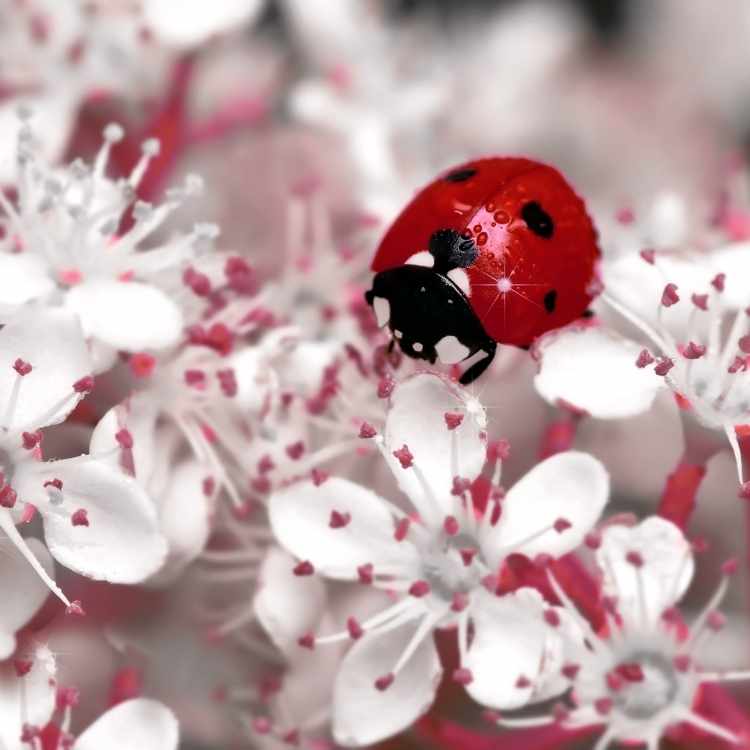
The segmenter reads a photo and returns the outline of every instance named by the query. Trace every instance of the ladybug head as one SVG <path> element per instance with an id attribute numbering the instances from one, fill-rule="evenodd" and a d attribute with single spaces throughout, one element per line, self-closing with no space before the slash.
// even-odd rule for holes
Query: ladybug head
<path id="1" fill-rule="evenodd" d="M 475 358 L 460 378 L 460 383 L 469 384 L 491 364 L 497 344 L 487 334 L 473 310 L 465 293 L 469 279 L 464 270 L 476 260 L 478 252 L 473 240 L 452 229 L 440 229 L 433 233 L 429 242 L 429 249 L 415 254 L 404 265 L 382 271 L 375 275 L 372 288 L 365 295 L 366 301 L 373 307 L 379 327 L 388 326 L 395 340 L 406 355 L 433 363 L 438 359 L 444 364 L 454 364 L 471 358 Z"/>

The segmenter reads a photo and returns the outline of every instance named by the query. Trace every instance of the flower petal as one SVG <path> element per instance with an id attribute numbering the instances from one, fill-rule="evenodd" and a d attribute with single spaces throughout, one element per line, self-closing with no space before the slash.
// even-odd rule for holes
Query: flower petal
<path id="1" fill-rule="evenodd" d="M 29 621 L 44 602 L 50 592 L 26 560 L 13 545 L 4 545 L 0 575 L 0 596 L 2 600 L 0 611 L 0 661 L 8 658 L 15 649 L 15 633 Z M 50 576 L 54 578 L 54 566 L 51 556 L 42 542 L 33 538 L 27 538 L 26 542 L 31 551 Z"/>
<path id="2" fill-rule="evenodd" d="M 79 315 L 86 336 L 96 338 L 118 349 L 129 351 L 165 348 L 178 342 L 182 332 L 183 321 L 180 309 L 165 293 L 153 286 L 133 281 L 98 280 L 83 283 L 71 288 L 66 297 L 66 305 Z"/>
<path id="3" fill-rule="evenodd" d="M 78 750 L 100 750 L 104 748 L 112 750 L 177 750 L 179 737 L 178 723 L 173 713 L 164 705 L 154 700 L 139 698 L 124 702 L 110 709 L 100 717 L 77 738 L 75 745 Z"/>
<path id="4" fill-rule="evenodd" d="M 192 3 L 188 6 L 179 8 L 170 0 L 145 0 L 143 10 L 145 24 L 162 42 L 179 47 L 188 47 L 202 43 L 213 35 L 224 33 L 251 22 L 264 6 L 263 0 L 224 0 L 220 3 Z"/>
<path id="5" fill-rule="evenodd" d="M 171 465 L 170 480 L 165 490 L 155 497 L 158 510 L 161 532 L 167 540 L 168 550 L 167 558 L 161 570 L 150 580 L 152 584 L 163 585 L 173 582 L 182 572 L 204 549 L 209 535 L 209 502 L 202 485 L 208 473 L 205 467 L 195 460 L 185 460 L 179 463 Z"/>
<path id="6" fill-rule="evenodd" d="M 138 583 L 157 571 L 163 563 L 167 552 L 166 540 L 159 532 L 156 512 L 151 501 L 137 482 L 114 469 L 86 456 L 46 463 L 29 461 L 18 464 L 14 478 L 14 486 L 20 497 L 35 504 L 43 518 L 46 541 L 50 552 L 60 563 L 85 576 L 115 583 Z M 47 500 L 44 482 L 59 478 L 63 484 L 63 505 L 55 506 Z M 86 510 L 89 525 L 72 525 L 71 514 L 80 509 Z"/>
<path id="7" fill-rule="evenodd" d="M 655 375 L 652 369 L 638 368 L 635 364 L 642 346 L 634 342 L 612 334 L 598 327 L 571 326 L 547 335 L 539 341 L 540 369 L 534 380 L 535 387 L 541 396 L 550 403 L 556 404 L 560 399 L 588 412 L 593 417 L 606 419 L 627 417 L 641 413 L 649 409 L 658 391 L 663 385 L 663 379 Z"/>
<path id="8" fill-rule="evenodd" d="M 603 531 L 601 547 L 597 550 L 597 561 L 604 574 L 605 593 L 617 597 L 619 611 L 625 617 L 632 617 L 639 623 L 644 616 L 651 621 L 660 617 L 663 612 L 681 599 L 689 586 L 694 573 L 694 560 L 691 546 L 677 526 L 668 520 L 653 515 L 635 526 L 611 525 Z M 634 553 L 641 558 L 642 565 L 636 566 L 626 558 Z M 642 601 L 648 612 L 642 613 Z"/>
<path id="9" fill-rule="evenodd" d="M 509 490 L 503 502 L 500 519 L 495 527 L 485 527 L 482 542 L 483 554 L 494 563 L 499 563 L 509 552 L 517 552 L 532 558 L 538 554 L 561 556 L 581 545 L 584 537 L 597 522 L 608 500 L 609 488 L 609 475 L 601 462 L 589 454 L 571 451 L 552 456 L 534 467 Z M 552 528 L 556 522 L 564 519 L 570 526 L 561 531 Z"/>
<path id="10" fill-rule="evenodd" d="M 269 515 L 272 528 L 277 539 L 284 548 L 299 559 L 311 561 L 317 571 L 329 577 L 352 580 L 357 578 L 357 567 L 371 562 L 376 569 L 380 561 L 416 560 L 416 553 L 409 541 L 396 542 L 394 538 L 394 522 L 390 511 L 384 501 L 374 493 L 348 480 L 331 477 L 318 487 L 309 481 L 296 483 L 274 493 L 269 500 Z M 351 520 L 344 528 L 330 528 L 331 515 L 334 511 L 341 514 L 349 514 Z"/>
<path id="11" fill-rule="evenodd" d="M 0 418 L 3 427 L 12 427 L 14 431 L 33 430 L 60 422 L 69 414 L 82 397 L 73 391 L 73 383 L 91 373 L 91 362 L 80 325 L 73 314 L 57 310 L 22 309 L 0 330 L 0 390 L 7 402 L 0 407 Z M 18 397 L 13 408 L 9 408 L 8 402 L 19 376 L 12 366 L 19 358 L 30 364 L 33 369 L 20 379 Z"/>
<path id="12" fill-rule="evenodd" d="M 479 402 L 466 391 L 435 374 L 421 373 L 400 382 L 392 393 L 385 426 L 385 456 L 401 488 L 424 518 L 434 517 L 437 510 L 441 522 L 444 515 L 452 513 L 453 501 L 451 491 L 455 474 L 472 480 L 480 473 L 486 457 L 485 437 L 486 415 Z M 424 476 L 441 508 L 436 509 L 427 496 L 413 469 L 404 469 L 391 452 L 407 445 L 414 458 L 414 462 Z M 446 428 L 445 413 L 455 413 L 464 415 L 460 425 L 453 430 Z M 452 446 L 456 440 L 456 467 L 452 466 Z"/>
<path id="13" fill-rule="evenodd" d="M 333 710 L 333 732 L 335 740 L 342 746 L 353 747 L 368 745 L 393 735 L 407 728 L 429 709 L 433 702 L 442 673 L 439 658 L 431 635 L 423 641 L 390 686 L 384 691 L 377 690 L 374 683 L 377 679 L 390 671 L 414 634 L 414 624 L 410 623 L 384 634 L 369 634 L 357 641 L 344 659 L 334 685 Z"/>
<path id="14" fill-rule="evenodd" d="M 544 611 L 547 607 L 541 595 L 533 589 L 525 588 L 499 597 L 483 591 L 479 592 L 472 608 L 474 636 L 462 665 L 470 670 L 473 678 L 466 688 L 473 699 L 485 706 L 502 709 L 515 709 L 534 701 L 537 692 L 543 689 L 555 666 L 561 666 L 564 643 L 558 630 L 545 622 Z"/>
<path id="15" fill-rule="evenodd" d="M 261 567 L 257 592 L 254 601 L 254 607 L 257 618 L 273 642 L 283 653 L 296 656 L 299 652 L 298 638 L 306 633 L 316 629 L 323 613 L 326 595 L 324 585 L 318 576 L 296 576 L 292 573 L 296 561 L 284 551 L 277 547 L 270 547 Z"/>
<path id="16" fill-rule="evenodd" d="M 9 750 L 20 750 L 25 747 L 20 740 L 23 720 L 38 727 L 44 727 L 52 716 L 55 706 L 57 685 L 55 681 L 56 667 L 54 658 L 46 647 L 38 647 L 33 657 L 31 670 L 22 678 L 17 677 L 12 660 L 0 664 L 0 746 Z"/>
<path id="17" fill-rule="evenodd" d="M 29 252 L 21 253 L 0 253 L 0 305 L 19 305 L 44 296 L 53 291 L 57 287 L 49 275 L 49 270 L 45 263 L 36 255 Z"/>

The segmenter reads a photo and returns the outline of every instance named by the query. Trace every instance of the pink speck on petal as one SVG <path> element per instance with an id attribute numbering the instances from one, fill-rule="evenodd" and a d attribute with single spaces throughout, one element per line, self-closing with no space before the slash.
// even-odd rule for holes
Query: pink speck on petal
<path id="1" fill-rule="evenodd" d="M 351 520 L 351 515 L 347 512 L 340 512 L 332 509 L 329 522 L 329 527 L 333 529 L 341 529 L 347 527 Z"/>
<path id="2" fill-rule="evenodd" d="M 71 516 L 71 522 L 73 526 L 83 526 L 87 527 L 90 525 L 86 509 L 78 508 Z"/>

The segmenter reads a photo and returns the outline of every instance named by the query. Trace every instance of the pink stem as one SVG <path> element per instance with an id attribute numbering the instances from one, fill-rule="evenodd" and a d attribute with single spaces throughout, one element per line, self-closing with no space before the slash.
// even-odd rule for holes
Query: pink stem
<path id="1" fill-rule="evenodd" d="M 684 531 L 687 527 L 696 505 L 696 498 L 697 492 L 706 473 L 706 464 L 688 462 L 683 456 L 675 469 L 667 478 L 660 500 L 657 512 L 661 516 L 672 521 Z"/>
<path id="2" fill-rule="evenodd" d="M 260 97 L 243 97 L 230 102 L 205 120 L 192 125 L 187 135 L 187 139 L 191 147 L 197 145 L 222 138 L 243 127 L 256 125 L 265 118 L 268 113 L 268 103 Z"/>
<path id="3" fill-rule="evenodd" d="M 571 449 L 576 437 L 578 426 L 585 413 L 566 404 L 560 403 L 557 418 L 550 422 L 545 429 L 540 446 L 539 455 L 542 460 L 551 456 Z"/>

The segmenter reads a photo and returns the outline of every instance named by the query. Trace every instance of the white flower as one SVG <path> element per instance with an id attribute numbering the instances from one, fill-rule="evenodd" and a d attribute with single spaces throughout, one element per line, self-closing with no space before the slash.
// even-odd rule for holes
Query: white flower
<path id="1" fill-rule="evenodd" d="M 716 611 L 728 587 L 728 575 L 737 566 L 732 562 L 724 567 L 725 576 L 719 588 L 689 629 L 674 608 L 689 586 L 694 572 L 693 548 L 672 522 L 653 516 L 634 527 L 612 525 L 604 530 L 595 557 L 604 577 L 604 592 L 609 598 L 606 629 L 596 633 L 578 612 L 550 573 L 550 582 L 570 617 L 577 621 L 585 637 L 569 642 L 565 663 L 560 671 L 568 684 L 557 693 L 570 689 L 570 707 L 558 706 L 553 715 L 515 719 L 507 717 L 498 719 L 502 725 L 516 728 L 558 723 L 564 728 L 591 727 L 604 728 L 595 750 L 603 750 L 614 742 L 642 744 L 650 750 L 656 750 L 665 734 L 681 722 L 733 744 L 741 740 L 726 728 L 701 715 L 696 707 L 701 683 L 750 677 L 750 673 L 729 672 L 722 674 L 704 670 L 701 654 L 712 634 L 721 629 L 725 619 Z"/>
<path id="2" fill-rule="evenodd" d="M 57 670 L 56 659 L 48 647 L 38 644 L 28 658 L 18 658 L 0 663 L 0 745 L 5 750 L 28 750 L 29 744 L 38 733 L 52 718 L 56 705 L 57 684 L 56 680 Z"/>
<path id="3" fill-rule="evenodd" d="M 77 690 L 58 685 L 56 657 L 46 645 L 37 645 L 29 658 L 20 657 L 0 664 L 0 742 L 4 750 L 24 750 L 29 747 L 42 747 L 41 732 L 48 726 L 56 727 L 61 747 L 75 740 L 75 747 L 84 750 L 98 750 L 104 747 L 114 750 L 176 750 L 179 736 L 177 722 L 171 711 L 158 702 L 142 698 L 126 701 L 108 710 L 76 738 L 70 734 L 71 710 L 78 700 Z"/>
<path id="4" fill-rule="evenodd" d="M 99 750 L 105 747 L 114 750 L 177 750 L 179 739 L 179 730 L 177 721 L 173 713 L 160 702 L 144 698 L 138 698 L 123 702 L 107 711 L 88 727 L 75 740 L 75 747 L 79 750 Z"/>
<path id="5" fill-rule="evenodd" d="M 362 623 L 350 618 L 345 633 L 302 637 L 301 645 L 311 646 L 353 638 L 356 642 L 345 658 L 334 688 L 333 729 L 337 741 L 346 745 L 365 745 L 402 730 L 429 707 L 442 670 L 431 636 L 435 629 L 457 626 L 462 665 L 454 677 L 471 691 L 492 692 L 499 704 L 518 707 L 533 697 L 528 685 L 559 651 L 558 617 L 548 611 L 537 591 L 525 589 L 496 598 L 497 576 L 506 557 L 512 553 L 559 556 L 575 548 L 598 518 L 608 496 L 608 476 L 600 463 L 588 455 L 570 452 L 546 460 L 515 485 L 502 500 L 492 497 L 482 515 L 477 516 L 468 492 L 467 480 L 477 477 L 486 459 L 485 412 L 475 399 L 437 376 L 422 373 L 404 381 L 393 391 L 383 436 L 374 436 L 390 468 L 418 515 L 410 515 L 370 490 L 344 479 L 330 478 L 318 486 L 304 481 L 274 493 L 269 502 L 271 525 L 280 544 L 301 560 L 294 572 L 302 577 L 316 570 L 325 577 L 369 583 L 393 593 L 393 604 Z M 507 670 L 490 669 L 485 650 L 495 648 L 498 640 L 518 643 Z M 468 632 L 474 628 L 473 644 L 469 649 Z"/>
<path id="6" fill-rule="evenodd" d="M 626 257 L 604 267 L 606 290 L 601 297 L 643 335 L 647 346 L 593 325 L 574 326 L 547 335 L 539 343 L 540 370 L 534 381 L 539 393 L 552 404 L 561 399 L 599 418 L 627 417 L 648 410 L 659 388 L 668 388 L 675 394 L 682 413 L 687 419 L 686 441 L 691 439 L 690 421 L 725 434 L 734 452 L 741 482 L 743 475 L 737 432 L 750 423 L 750 321 L 746 307 L 750 301 L 745 282 L 750 246 L 738 243 L 710 255 L 682 258 L 644 252 L 644 257 Z"/>
<path id="7" fill-rule="evenodd" d="M 210 501 L 214 495 L 215 482 L 208 467 L 196 458 L 183 456 L 184 439 L 178 429 L 172 424 L 157 425 L 158 413 L 146 399 L 136 397 L 109 410 L 96 426 L 91 439 L 91 450 L 94 454 L 108 456 L 108 462 L 116 470 L 121 470 L 134 477 L 152 501 L 159 524 L 159 529 L 169 548 L 162 568 L 147 581 L 152 584 L 165 585 L 173 582 L 203 549 L 209 536 Z"/>
<path id="8" fill-rule="evenodd" d="M 212 37 L 248 25 L 259 15 L 265 4 L 263 0 L 223 0 L 219 3 L 191 2 L 185 5 L 177 5 L 171 0 L 145 0 L 142 10 L 144 23 L 148 29 L 154 33 L 161 42 L 179 48 L 187 48 L 195 46 L 208 40 Z"/>
<path id="9" fill-rule="evenodd" d="M 155 514 L 146 496 L 134 481 L 109 468 L 104 462 L 92 455 L 48 462 L 42 461 L 43 428 L 63 421 L 93 385 L 91 363 L 78 321 L 66 311 L 26 309 L 11 319 L 0 331 L 0 393 L 5 394 L 0 421 L 0 459 L 2 478 L 0 493 L 0 528 L 54 593 L 71 606 L 16 528 L 16 523 L 31 521 L 38 512 L 42 519 L 47 548 L 58 561 L 85 576 L 122 583 L 138 583 L 160 566 L 164 555 L 164 541 L 157 531 Z"/>
<path id="10" fill-rule="evenodd" d="M 15 204 L 0 194 L 6 234 L 0 245 L 0 307 L 12 308 L 34 300 L 64 307 L 79 315 L 86 336 L 106 347 L 128 351 L 165 348 L 178 342 L 182 334 L 183 321 L 180 306 L 156 282 L 167 270 L 180 270 L 209 244 L 219 231 L 212 225 L 198 224 L 189 234 L 178 234 L 167 240 L 155 241 L 154 234 L 186 197 L 201 189 L 198 177 L 188 177 L 184 187 L 168 191 L 166 201 L 157 207 L 137 200 L 134 207 L 132 227 L 123 229 L 126 213 L 151 158 L 159 151 L 158 141 L 144 141 L 142 159 L 127 178 L 114 181 L 104 175 L 111 146 L 123 137 L 123 130 L 118 125 L 109 125 L 104 132 L 104 143 L 92 166 L 77 161 L 62 169 L 53 169 L 35 154 L 33 132 L 25 125 L 19 137 L 17 187 L 19 196 Z"/>

